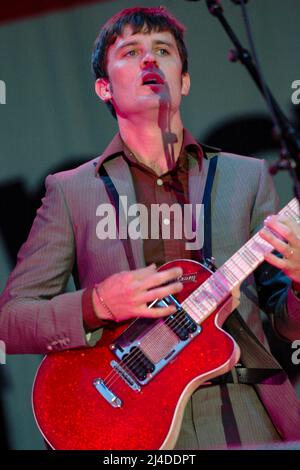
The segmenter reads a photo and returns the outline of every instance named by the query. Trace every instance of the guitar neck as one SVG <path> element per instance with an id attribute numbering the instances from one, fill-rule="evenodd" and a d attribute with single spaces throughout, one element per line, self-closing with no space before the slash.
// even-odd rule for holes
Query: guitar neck
<path id="1" fill-rule="evenodd" d="M 228 298 L 232 291 L 244 281 L 264 260 L 265 253 L 273 251 L 273 247 L 267 242 L 260 237 L 259 233 L 257 233 L 218 269 L 198 288 L 183 302 L 182 306 L 193 318 L 199 324 L 203 322 L 218 306 Z M 295 197 L 278 213 L 296 221 L 299 220 L 299 213 L 298 202 Z"/>

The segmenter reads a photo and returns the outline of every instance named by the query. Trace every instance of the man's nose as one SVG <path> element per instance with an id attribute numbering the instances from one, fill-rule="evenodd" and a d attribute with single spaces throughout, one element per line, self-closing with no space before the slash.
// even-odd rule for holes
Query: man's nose
<path id="1" fill-rule="evenodd" d="M 144 68 L 150 65 L 152 66 L 153 65 L 157 67 L 158 65 L 157 60 L 153 52 L 148 52 L 146 53 L 145 53 L 142 59 L 141 64 L 141 68 Z"/>

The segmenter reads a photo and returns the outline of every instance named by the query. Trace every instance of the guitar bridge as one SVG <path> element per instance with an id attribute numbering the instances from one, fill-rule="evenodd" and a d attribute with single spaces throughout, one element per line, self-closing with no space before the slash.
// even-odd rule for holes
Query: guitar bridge
<path id="1" fill-rule="evenodd" d="M 110 405 L 115 408 L 119 408 L 122 406 L 122 402 L 120 398 L 111 391 L 106 385 L 103 379 L 99 378 L 95 379 L 93 384 L 97 390 Z"/>
<path id="2" fill-rule="evenodd" d="M 136 383 L 128 372 L 119 364 L 115 361 L 112 361 L 111 364 L 112 367 L 132 390 L 137 391 L 141 391 L 141 387 Z"/>
<path id="3" fill-rule="evenodd" d="M 112 407 L 117 408 L 121 408 L 123 403 L 121 399 L 107 386 L 104 380 L 100 378 L 96 378 L 93 384 L 97 390 L 102 396 Z M 115 361 L 111 361 L 110 365 L 113 366 L 112 367 L 125 382 L 132 390 L 140 392 L 141 388 L 133 379 L 127 371 L 119 364 Z"/>

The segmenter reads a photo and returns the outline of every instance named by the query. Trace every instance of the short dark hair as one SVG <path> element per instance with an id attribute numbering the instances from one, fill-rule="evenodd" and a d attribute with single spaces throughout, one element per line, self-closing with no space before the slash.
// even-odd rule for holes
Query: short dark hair
<path id="1" fill-rule="evenodd" d="M 184 38 L 185 27 L 164 7 L 159 7 L 138 7 L 125 9 L 119 12 L 105 23 L 96 39 L 92 55 L 92 68 L 95 80 L 99 78 L 108 78 L 107 69 L 107 53 L 108 49 L 116 40 L 118 36 L 122 35 L 124 28 L 128 25 L 132 26 L 133 35 L 142 31 L 146 34 L 155 31 L 168 31 L 172 33 L 175 38 L 182 64 L 182 73 L 188 72 L 188 54 Z M 109 101 L 107 104 L 114 117 L 116 117 L 115 111 L 112 104 Z"/>

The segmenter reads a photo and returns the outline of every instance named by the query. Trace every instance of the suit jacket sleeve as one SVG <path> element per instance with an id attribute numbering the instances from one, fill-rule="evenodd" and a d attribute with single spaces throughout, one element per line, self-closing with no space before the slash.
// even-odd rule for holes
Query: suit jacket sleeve
<path id="1" fill-rule="evenodd" d="M 7 353 L 42 353 L 69 348 L 80 347 L 87 345 L 82 318 L 82 299 L 83 289 L 70 293 L 64 293 L 70 275 L 72 271 L 75 259 L 75 246 L 74 235 L 70 216 L 63 192 L 55 175 L 49 175 L 46 180 L 46 195 L 36 216 L 28 238 L 20 250 L 16 267 L 11 274 L 0 298 L 0 338 L 6 342 Z"/>
<path id="2" fill-rule="evenodd" d="M 265 261 L 254 273 L 257 286 L 258 295 L 260 306 L 266 313 L 270 315 L 275 331 L 282 337 L 292 341 L 300 338 L 300 300 L 293 293 L 291 287 L 291 280 L 282 272 Z M 260 229 L 264 219 L 269 213 L 278 213 L 278 202 L 273 185 L 265 164 L 263 164 L 261 174 L 259 187 L 252 215 L 252 235 Z"/>

